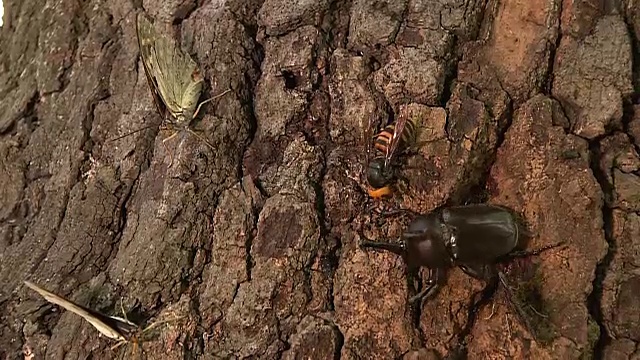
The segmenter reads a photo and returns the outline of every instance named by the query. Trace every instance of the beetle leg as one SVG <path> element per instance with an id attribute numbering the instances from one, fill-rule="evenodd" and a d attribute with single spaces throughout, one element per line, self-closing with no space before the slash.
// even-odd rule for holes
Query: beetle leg
<path id="1" fill-rule="evenodd" d="M 498 275 L 497 271 L 495 267 L 491 265 L 479 265 L 463 264 L 458 265 L 462 271 L 466 274 L 470 276 L 479 280 L 483 280 L 489 282 L 494 281 L 497 275 Z"/>
<path id="2" fill-rule="evenodd" d="M 478 293 L 475 293 L 472 308 L 474 313 L 478 311 L 480 307 L 487 303 L 495 292 L 496 291 L 500 281 L 499 274 L 495 266 L 491 264 L 476 264 L 473 266 L 467 264 L 458 265 L 467 275 L 486 282 L 484 289 Z"/>
<path id="3" fill-rule="evenodd" d="M 360 248 L 372 248 L 379 249 L 391 252 L 396 254 L 400 256 L 406 256 L 406 250 L 404 244 L 399 244 L 387 242 L 374 242 L 369 240 L 360 242 Z"/>
<path id="4" fill-rule="evenodd" d="M 410 298 L 408 302 L 411 304 L 420 301 L 426 297 L 432 292 L 438 289 L 442 283 L 444 279 L 444 270 L 436 268 L 437 269 L 429 269 L 429 277 L 426 282 L 424 289 L 417 294 Z"/>

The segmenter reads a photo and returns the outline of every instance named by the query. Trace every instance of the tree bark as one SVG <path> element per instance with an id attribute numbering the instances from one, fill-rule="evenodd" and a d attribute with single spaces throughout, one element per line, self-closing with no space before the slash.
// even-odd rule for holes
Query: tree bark
<path id="1" fill-rule="evenodd" d="M 2 358 L 116 358 L 133 351 L 157 359 L 212 358 L 318 359 L 339 358 L 526 358 L 635 357 L 640 336 L 640 304 L 637 296 L 640 193 L 639 10 L 635 0 L 604 5 L 596 1 L 481 1 L 361 0 L 341 1 L 247 0 L 203 1 L 5 0 L 4 26 L 0 30 L 0 274 L 0 353 Z M 487 202 L 511 207 L 525 219 L 530 233 L 529 250 L 561 242 L 565 246 L 501 265 L 509 280 L 493 291 L 454 268 L 439 292 L 414 308 L 407 303 L 425 280 L 425 268 L 417 279 L 407 277 L 407 267 L 396 255 L 359 249 L 361 240 L 396 241 L 412 217 L 384 215 L 382 210 L 403 208 L 419 213 L 471 202 Z M 201 101 L 231 88 L 231 92 L 204 106 L 190 127 L 214 146 L 214 150 L 185 130 L 166 142 L 140 59 L 134 19 L 144 10 L 167 36 L 174 37 L 202 68 L 207 83 Z M 396 157 L 398 177 L 391 197 L 376 201 L 367 195 L 367 149 L 375 132 L 399 118 L 418 119 L 418 146 Z M 26 280 L 106 315 L 126 317 L 141 326 L 171 318 L 138 341 L 112 350 L 114 343 L 78 316 L 48 303 L 22 284 Z"/>

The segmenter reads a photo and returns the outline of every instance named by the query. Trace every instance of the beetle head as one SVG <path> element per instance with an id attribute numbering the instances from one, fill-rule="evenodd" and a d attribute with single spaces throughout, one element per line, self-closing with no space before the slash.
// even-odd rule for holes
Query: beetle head
<path id="1" fill-rule="evenodd" d="M 421 215 L 416 217 L 409 225 L 407 229 L 402 235 L 402 239 L 405 243 L 407 251 L 407 261 L 409 266 L 424 266 L 432 269 L 439 268 L 444 268 L 450 266 L 452 261 L 443 238 L 442 224 L 437 215 L 433 213 L 425 216 Z"/>

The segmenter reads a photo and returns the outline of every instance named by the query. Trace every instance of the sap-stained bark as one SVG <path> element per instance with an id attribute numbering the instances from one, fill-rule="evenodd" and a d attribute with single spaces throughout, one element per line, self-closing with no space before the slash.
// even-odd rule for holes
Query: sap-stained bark
<path id="1" fill-rule="evenodd" d="M 408 0 L 384 0 L 378 1 L 358 0 L 354 0 L 350 10 L 350 20 L 348 46 L 349 49 L 362 50 L 388 45 L 393 42 L 403 19 L 403 14 L 406 10 Z"/>
<path id="2" fill-rule="evenodd" d="M 298 324 L 297 333 L 291 339 L 290 343 L 291 349 L 283 353 L 283 360 L 306 359 L 329 359 L 333 358 L 339 348 L 341 337 L 333 325 L 324 320 L 307 316 Z"/>
<path id="3" fill-rule="evenodd" d="M 449 161 L 448 154 L 451 145 L 448 140 L 446 131 L 447 119 L 447 114 L 445 109 L 438 107 L 429 107 L 417 104 L 409 104 L 401 108 L 400 115 L 419 122 L 419 153 L 423 156 L 409 158 L 407 168 L 402 171 L 411 181 L 410 185 L 413 189 L 411 196 L 405 200 L 415 204 L 419 204 L 418 199 L 424 202 L 421 206 L 425 211 L 445 198 L 457 183 L 457 176 L 447 176 L 448 172 L 456 170 L 449 166 L 460 159 Z"/>
<path id="4" fill-rule="evenodd" d="M 334 281 L 334 300 L 336 321 L 344 338 L 344 343 L 340 357 L 345 359 L 398 357 L 410 349 L 413 330 L 405 317 L 405 306 L 407 293 L 404 266 L 394 254 L 367 253 L 355 247 L 357 239 L 343 239 L 343 254 Z M 347 249 L 346 244 L 354 244 Z"/>
<path id="5" fill-rule="evenodd" d="M 501 85 L 518 104 L 523 102 L 541 89 L 545 82 L 548 69 L 549 61 L 558 32 L 559 0 L 536 0 L 532 1 L 524 0 L 502 2 L 498 5 L 493 5 L 494 12 L 491 24 L 485 24 L 484 27 L 490 29 L 486 35 L 488 39 L 487 44 L 478 50 L 479 63 L 487 64 L 480 69 L 486 76 L 495 71 Z"/>
<path id="6" fill-rule="evenodd" d="M 381 69 L 374 74 L 374 81 L 377 89 L 382 92 L 392 105 L 396 106 L 407 98 L 413 99 L 417 102 L 429 105 L 438 105 L 443 90 L 447 68 L 443 61 L 434 59 L 431 55 L 431 51 L 407 47 L 398 51 L 397 55 L 391 57 L 390 61 Z"/>
<path id="7" fill-rule="evenodd" d="M 407 168 L 403 171 L 409 179 L 413 192 L 404 195 L 404 202 L 424 211 L 428 211 L 443 202 L 446 197 L 457 198 L 471 187 L 478 184 L 484 170 L 493 158 L 499 134 L 505 126 L 504 119 L 493 118 L 482 101 L 477 100 L 478 92 L 466 83 L 457 83 L 447 104 L 448 116 L 439 108 L 431 108 L 414 104 L 404 107 L 401 111 L 402 116 L 409 116 L 419 119 L 421 123 L 419 145 L 419 152 L 422 156 L 409 158 Z"/>
<path id="8" fill-rule="evenodd" d="M 262 5 L 258 13 L 258 24 L 265 32 L 268 36 L 275 36 L 283 34 L 302 26 L 307 25 L 313 25 L 318 26 L 329 5 L 329 0 L 265 0 Z"/>
<path id="9" fill-rule="evenodd" d="M 440 203 L 460 186 L 468 186 L 479 179 L 479 173 L 489 160 L 497 142 L 497 136 L 504 124 L 504 116 L 496 120 L 489 115 L 483 103 L 474 98 L 478 93 L 460 83 L 448 105 L 451 114 L 448 124 L 445 109 L 415 104 L 399 106 L 396 116 L 416 119 L 420 125 L 420 156 L 412 156 L 405 172 L 410 181 L 411 190 L 400 194 L 409 206 L 426 211 Z M 397 355 L 404 353 L 415 335 L 407 323 L 405 303 L 408 292 L 402 270 L 398 269 L 399 259 L 388 255 L 369 255 L 383 260 L 362 263 L 362 253 L 356 249 L 342 253 L 334 281 L 334 304 L 336 311 L 336 321 L 344 337 L 343 356 L 359 356 L 364 353 L 374 356 L 389 351 Z M 365 214 L 357 215 L 360 204 L 365 198 L 359 184 L 363 184 L 363 154 L 350 151 L 353 147 L 363 149 L 359 142 L 371 118 L 379 118 L 383 113 L 366 82 L 369 78 L 363 57 L 352 57 L 336 51 L 332 64 L 336 86 L 331 85 L 332 107 L 330 133 L 334 141 L 343 145 L 333 149 L 327 159 L 327 171 L 323 185 L 327 219 L 330 224 L 330 235 L 340 239 L 343 249 L 350 249 L 359 239 L 344 235 L 355 232 L 361 222 L 367 222 Z M 467 325 L 469 300 L 481 287 L 481 283 L 473 281 L 459 271 L 454 271 L 450 277 L 451 288 L 442 289 L 438 300 L 425 306 L 420 326 L 429 346 L 447 354 L 455 345 L 458 332 Z M 389 320 L 402 335 L 389 339 L 375 336 Z M 390 280 L 364 274 L 388 273 L 387 268 L 394 271 Z M 391 299 L 382 298 L 378 303 L 369 299 L 370 294 L 387 294 Z M 383 236 L 384 232 L 372 229 L 371 237 Z M 397 236 L 399 227 L 392 226 Z M 373 271 L 367 268 L 376 267 Z"/>
<path id="10" fill-rule="evenodd" d="M 419 325 L 425 340 L 425 347 L 435 349 L 442 357 L 453 356 L 459 345 L 457 339 L 461 331 L 468 326 L 469 309 L 484 285 L 482 282 L 473 279 L 458 269 L 454 269 L 448 273 L 446 284 L 437 294 L 437 296 L 426 299 L 422 307 L 422 312 Z"/>
<path id="11" fill-rule="evenodd" d="M 618 132 L 611 136 L 602 140 L 600 151 L 601 155 L 599 164 L 601 169 L 604 173 L 607 181 L 613 188 L 610 201 L 612 207 L 621 208 L 628 211 L 640 211 L 640 178 L 638 175 L 640 168 L 640 158 L 630 139 L 626 134 Z"/>
<path id="12" fill-rule="evenodd" d="M 640 341 L 640 314 L 637 309 L 640 305 L 637 294 L 640 289 L 640 277 L 637 272 L 640 267 L 640 217 L 636 213 L 613 210 L 613 231 L 612 236 L 616 242 L 616 250 L 611 261 L 603 286 L 603 297 L 602 301 L 603 313 L 606 328 L 612 338 L 626 338 L 636 342 Z"/>
<path id="13" fill-rule="evenodd" d="M 589 155 L 586 141 L 572 135 L 567 135 L 561 127 L 553 126 L 553 118 L 559 115 L 555 101 L 540 95 L 531 99 L 518 110 L 499 150 L 496 162 L 490 171 L 494 187 L 491 202 L 510 207 L 523 215 L 527 222 L 532 235 L 527 248 L 534 249 L 564 241 L 564 246 L 539 255 L 540 298 L 552 327 L 553 336 L 548 347 L 542 347 L 539 342 L 530 348 L 528 332 L 514 331 L 506 336 L 493 332 L 484 332 L 484 328 L 498 328 L 502 322 L 507 321 L 504 315 L 490 317 L 485 325 L 473 327 L 474 339 L 468 348 L 471 357 L 480 357 L 500 351 L 510 357 L 556 358 L 556 354 L 564 354 L 564 358 L 573 358 L 583 353 L 589 353 L 598 337 L 593 335 L 593 326 L 585 304 L 592 287 L 596 266 L 603 258 L 608 246 L 604 238 L 602 212 L 603 203 L 602 192 L 589 167 Z M 492 310 L 486 308 L 479 315 L 479 319 L 487 319 Z M 517 317 L 508 315 L 507 318 L 517 321 Z M 496 314 L 505 314 L 506 310 L 501 310 Z"/>
<path id="14" fill-rule="evenodd" d="M 332 80 L 329 85 L 329 91 L 331 98 L 331 113 L 329 123 L 329 133 L 333 141 L 337 143 L 354 145 L 363 143 L 367 127 L 372 118 L 381 118 L 386 121 L 388 114 L 380 109 L 379 102 L 367 83 L 367 79 L 370 74 L 367 58 L 363 56 L 351 56 L 346 50 L 338 49 L 333 54 L 331 61 Z"/>
<path id="15" fill-rule="evenodd" d="M 603 357 L 609 360 L 627 360 L 629 359 L 636 360 L 640 358 L 640 351 L 637 350 L 637 342 L 627 339 L 616 339 L 611 342 L 611 344 L 605 349 Z"/>
<path id="16" fill-rule="evenodd" d="M 253 212 L 263 204 L 261 196 L 250 178 L 244 178 L 243 182 L 224 192 L 221 196 L 213 218 L 213 237 L 211 253 L 203 256 L 210 256 L 211 262 L 205 265 L 202 275 L 202 281 L 200 297 L 200 311 L 202 312 L 203 324 L 205 328 L 209 328 L 222 317 L 222 311 L 232 303 L 236 292 L 240 284 L 249 280 L 249 260 L 247 250 L 247 244 L 255 235 L 255 229 L 256 217 Z"/>
<path id="17" fill-rule="evenodd" d="M 302 117 L 308 102 L 308 93 L 315 82 L 315 67 L 313 67 L 315 45 L 317 40 L 317 30 L 311 26 L 306 26 L 279 38 L 271 37 L 266 40 L 265 46 L 265 57 L 262 68 L 262 75 L 256 89 L 255 110 L 258 127 L 256 137 L 275 137 L 284 135 L 287 124 Z"/>
<path id="18" fill-rule="evenodd" d="M 327 160 L 327 172 L 323 181 L 322 186 L 324 193 L 324 200 L 326 208 L 326 216 L 331 229 L 339 235 L 346 231 L 340 226 L 348 224 L 358 215 L 361 205 L 366 199 L 365 188 L 361 185 L 363 180 L 364 164 L 363 156 L 354 152 L 352 147 L 338 147 L 329 154 Z"/>
<path id="19" fill-rule="evenodd" d="M 270 358 L 284 350 L 285 346 L 283 339 L 287 339 L 295 332 L 309 298 L 310 290 L 308 286 L 308 269 L 318 249 L 320 232 L 314 204 L 300 200 L 292 195 L 281 195 L 277 194 L 267 199 L 258 219 L 257 233 L 250 250 L 253 263 L 251 270 L 251 281 L 240 284 L 232 304 L 224 310 L 225 316 L 215 327 L 214 332 L 205 345 L 210 351 L 219 356 L 233 355 L 242 357 L 251 355 Z"/>
<path id="20" fill-rule="evenodd" d="M 609 15 L 599 19 L 588 36 L 581 39 L 563 35 L 556 53 L 552 91 L 553 96 L 560 101 L 571 123 L 574 134 L 590 139 L 604 134 L 611 126 L 620 126 L 623 110 L 623 101 L 633 92 L 632 81 L 632 52 L 631 43 L 624 20 L 618 15 Z"/>

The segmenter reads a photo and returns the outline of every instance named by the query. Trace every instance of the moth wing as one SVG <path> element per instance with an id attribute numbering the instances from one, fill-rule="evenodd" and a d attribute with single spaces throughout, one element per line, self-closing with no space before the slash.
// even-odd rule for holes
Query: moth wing
<path id="1" fill-rule="evenodd" d="M 156 40 L 158 37 L 156 30 L 146 16 L 142 13 L 138 13 L 136 25 L 136 29 L 138 40 L 139 49 L 141 56 L 144 70 L 154 102 L 159 113 L 163 118 L 166 117 L 167 107 L 162 95 L 159 90 L 159 84 L 156 76 L 158 72 L 158 66 L 156 52 Z"/>
<path id="2" fill-rule="evenodd" d="M 175 43 L 165 38 L 159 38 L 156 43 L 156 49 L 157 61 L 159 70 L 158 81 L 159 88 L 171 112 L 175 115 L 182 113 L 189 117 L 185 120 L 190 121 L 198 102 L 202 89 L 204 79 L 200 71 L 198 66 L 192 58 L 181 50 Z"/>
<path id="3" fill-rule="evenodd" d="M 25 285 L 37 292 L 47 300 L 47 301 L 62 307 L 67 310 L 80 316 L 93 325 L 100 333 L 109 338 L 117 340 L 126 340 L 122 333 L 112 326 L 106 323 L 111 321 L 122 322 L 130 326 L 135 325 L 125 320 L 107 316 L 81 306 L 63 298 L 36 285 L 28 281 L 25 281 Z"/>
<path id="4" fill-rule="evenodd" d="M 183 53 L 180 49 L 176 49 L 174 59 L 176 66 L 180 70 L 175 73 L 181 77 L 175 82 L 180 85 L 178 90 L 181 97 L 181 105 L 185 112 L 192 116 L 197 105 L 202 91 L 204 81 L 204 77 L 195 61 L 187 54 Z"/>
<path id="5" fill-rule="evenodd" d="M 402 138 L 402 134 L 406 124 L 407 118 L 403 116 L 398 118 L 394 127 L 394 132 L 391 138 L 387 147 L 387 151 L 385 155 L 385 166 L 389 166 L 392 158 L 398 148 Z"/>

